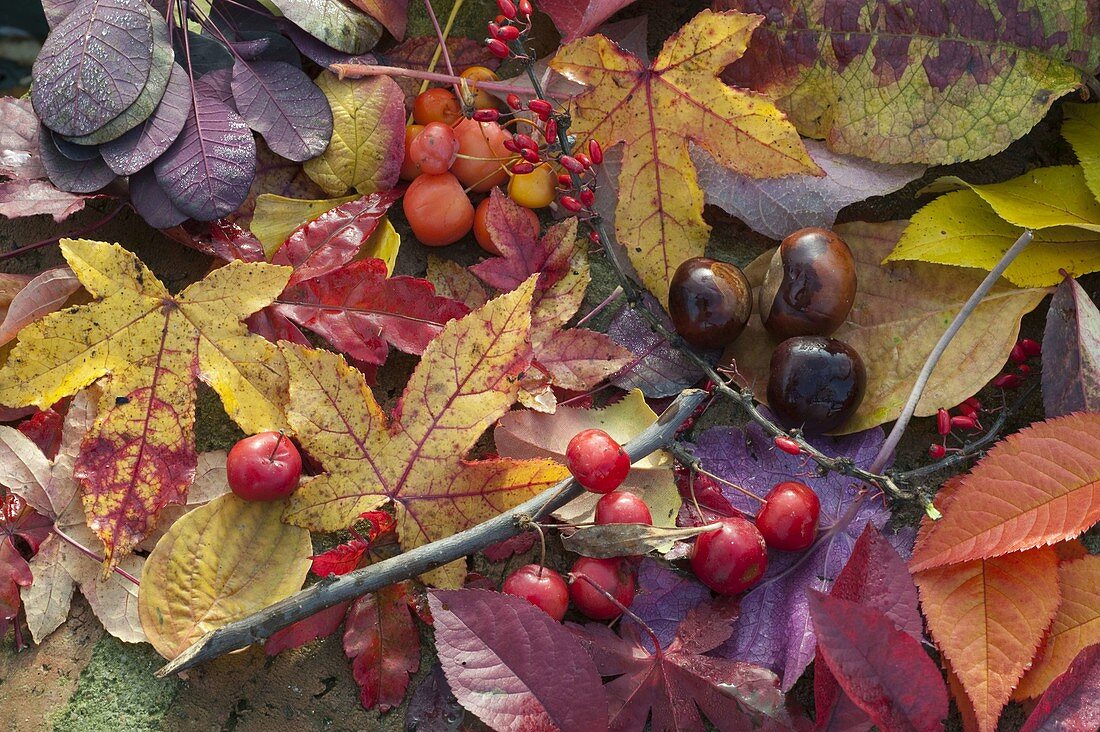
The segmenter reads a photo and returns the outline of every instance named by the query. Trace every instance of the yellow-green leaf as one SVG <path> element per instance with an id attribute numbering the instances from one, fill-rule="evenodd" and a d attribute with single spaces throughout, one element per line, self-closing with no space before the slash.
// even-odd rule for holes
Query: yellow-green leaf
<path id="1" fill-rule="evenodd" d="M 1062 107 L 1065 117 L 1061 131 L 1063 136 L 1071 144 L 1084 172 L 1085 179 L 1094 196 L 1100 200 L 1100 104 L 1067 104 Z"/>
<path id="2" fill-rule="evenodd" d="M 24 328 L 0 375 L 0 403 L 13 406 L 33 404 L 44 408 L 104 377 L 96 420 L 84 441 L 75 468 L 90 526 L 104 542 L 107 570 L 154 529 L 159 511 L 169 504 L 183 503 L 197 463 L 193 440 L 196 379 L 201 379 L 217 390 L 228 413 L 247 433 L 284 428 L 283 403 L 286 391 L 286 367 L 275 345 L 249 333 L 241 320 L 272 302 L 285 285 L 292 269 L 264 264 L 230 263 L 173 296 L 135 256 L 114 243 L 64 239 L 60 247 L 74 272 L 96 301 L 56 312 Z"/>
<path id="3" fill-rule="evenodd" d="M 1044 229 L 1057 226 L 1073 226 L 1100 233 L 1100 204 L 1088 187 L 1081 167 L 1069 165 L 1039 168 L 1002 183 L 982 185 L 966 184 L 973 190 L 1004 220 L 1017 226 L 1032 229 Z"/>
<path id="4" fill-rule="evenodd" d="M 404 95 L 397 83 L 385 75 L 358 80 L 341 79 L 326 70 L 317 79 L 317 84 L 328 99 L 334 115 L 334 130 L 329 146 L 323 154 L 306 162 L 302 167 L 308 176 L 330 196 L 342 196 L 352 189 L 363 195 L 392 188 L 397 182 L 404 151 Z"/>
<path id="5" fill-rule="evenodd" d="M 397 257 L 400 250 L 401 240 L 400 235 L 386 216 L 380 220 L 375 230 L 363 245 L 356 259 L 376 258 L 385 262 L 388 276 L 393 275 Z"/>
<path id="6" fill-rule="evenodd" d="M 516 290 L 495 299 L 461 319 L 450 321 L 427 348 L 407 385 L 392 419 L 388 419 L 359 372 L 337 355 L 282 344 L 291 375 L 289 421 L 303 445 L 323 466 L 325 473 L 306 482 L 292 495 L 284 517 L 288 522 L 318 530 L 337 530 L 351 525 L 360 514 L 392 501 L 396 509 L 397 529 L 402 548 L 408 549 L 449 536 L 509 509 L 565 477 L 568 471 L 552 461 L 498 459 L 469 462 L 464 457 L 484 431 L 516 402 L 520 376 L 530 365 L 531 304 L 535 281 L 533 276 Z M 464 566 L 448 565 L 430 574 L 432 582 L 457 587 L 464 575 Z"/>
<path id="7" fill-rule="evenodd" d="M 711 230 L 702 217 L 704 199 L 689 152 L 689 141 L 701 146 L 724 167 L 755 178 L 821 172 L 806 151 L 797 133 L 781 112 L 768 100 L 727 86 L 717 76 L 724 68 L 740 57 L 762 16 L 704 10 L 668 39 L 656 60 L 647 64 L 601 35 L 579 39 L 559 50 L 551 65 L 557 72 L 590 88 L 572 100 L 570 131 L 582 138 L 594 138 L 606 147 L 625 142 L 615 223 L 616 234 L 646 286 L 663 302 L 667 297 L 668 284 L 681 261 L 703 254 Z"/>
<path id="8" fill-rule="evenodd" d="M 984 272 L 951 268 L 919 262 L 880 263 L 897 241 L 907 222 L 851 223 L 834 227 L 852 250 L 859 285 L 852 311 L 834 337 L 851 344 L 861 356 L 867 371 L 867 389 L 860 407 L 839 433 L 857 432 L 897 418 L 927 355 L 984 277 Z M 917 416 L 933 415 L 940 406 L 956 404 L 974 394 L 1000 371 L 1017 337 L 1022 316 L 1036 307 L 1047 293 L 1041 289 L 1020 289 L 999 283 L 969 317 L 940 360 L 917 407 Z M 735 361 L 742 383 L 753 386 L 758 398 L 765 399 L 769 365 L 775 342 L 764 330 L 757 313 L 753 314 L 746 329 L 726 354 Z M 770 250 L 744 269 L 753 288 L 759 287 L 771 258 Z"/>
<path id="9" fill-rule="evenodd" d="M 296 199 L 268 193 L 264 193 L 257 197 L 250 229 L 264 247 L 265 256 L 269 261 L 277 248 L 283 244 L 293 231 L 303 224 L 316 218 L 327 211 L 346 202 L 354 200 L 359 196 L 346 196 L 329 199 Z"/>
<path id="10" fill-rule="evenodd" d="M 280 521 L 285 502 L 249 502 L 229 493 L 181 517 L 163 537 L 145 562 L 138 595 L 139 616 L 146 635 L 161 656 L 172 659 L 209 631 L 260 610 L 299 590 L 311 565 L 312 547 L 308 531 Z"/>
<path id="11" fill-rule="evenodd" d="M 886 258 L 886 262 L 908 260 L 991 270 L 1025 229 L 1004 221 L 976 191 L 964 190 L 945 194 L 923 207 L 912 219 L 895 247 Z M 1059 271 L 1064 269 L 1077 277 L 1100 269 L 1100 233 L 1076 227 L 1054 226 L 1036 231 L 1033 241 L 1006 270 L 1004 278 L 1021 287 L 1043 287 L 1055 285 L 1063 279 Z"/>

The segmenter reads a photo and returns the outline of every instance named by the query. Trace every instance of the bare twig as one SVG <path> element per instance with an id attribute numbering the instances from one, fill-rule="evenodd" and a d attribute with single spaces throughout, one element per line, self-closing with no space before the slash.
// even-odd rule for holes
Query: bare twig
<path id="1" fill-rule="evenodd" d="M 184 670 L 263 640 L 276 631 L 328 607 L 406 579 L 412 578 L 520 533 L 530 524 L 530 517 L 545 509 L 555 510 L 582 493 L 583 489 L 570 478 L 511 510 L 467 530 L 336 578 L 327 578 L 261 611 L 210 632 L 157 672 L 158 678 Z M 708 395 L 702 390 L 686 390 L 679 395 L 658 420 L 625 446 L 633 463 L 672 441 L 681 426 Z"/>
<path id="2" fill-rule="evenodd" d="M 877 472 L 885 466 L 898 444 L 914 413 L 925 388 L 940 358 L 962 326 L 997 282 L 1006 269 L 1032 240 L 1033 236 L 1032 231 L 1024 231 L 1013 245 L 1009 248 L 966 302 L 928 356 L 919 374 L 906 403 L 887 437 L 870 466 L 871 472 Z"/>

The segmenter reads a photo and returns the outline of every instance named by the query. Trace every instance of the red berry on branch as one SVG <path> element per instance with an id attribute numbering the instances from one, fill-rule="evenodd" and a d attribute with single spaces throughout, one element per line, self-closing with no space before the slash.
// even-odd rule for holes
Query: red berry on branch
<path id="1" fill-rule="evenodd" d="M 541 162 L 541 158 L 537 150 L 533 150 L 529 148 L 523 148 L 520 153 L 523 158 L 528 162 L 534 164 Z"/>
<path id="2" fill-rule="evenodd" d="M 595 522 L 600 525 L 615 524 L 652 524 L 652 516 L 649 508 L 643 499 L 631 492 L 616 490 L 601 497 L 595 507 Z"/>
<path id="3" fill-rule="evenodd" d="M 797 441 L 789 437 L 783 436 L 778 436 L 773 440 L 777 448 L 786 453 L 793 455 L 799 455 L 802 451 Z"/>
<path id="4" fill-rule="evenodd" d="M 562 196 L 560 200 L 562 206 L 571 212 L 578 212 L 583 209 L 583 205 L 575 198 L 571 196 Z"/>
<path id="5" fill-rule="evenodd" d="M 946 454 L 946 447 L 941 444 L 931 444 L 928 449 L 929 456 L 933 459 L 938 460 L 943 458 Z"/>
<path id="6" fill-rule="evenodd" d="M 1011 390 L 1018 388 L 1022 384 L 1022 380 L 1020 376 L 1016 374 L 1003 374 L 992 381 L 996 388 Z"/>
<path id="7" fill-rule="evenodd" d="M 521 161 L 512 165 L 510 169 L 513 174 L 518 175 L 524 175 L 533 172 L 535 168 L 533 164 L 525 161 Z"/>
<path id="8" fill-rule="evenodd" d="M 509 25 L 501 28 L 499 34 L 499 38 L 504 41 L 509 42 L 514 41 L 520 37 L 520 30 L 518 27 Z"/>
<path id="9" fill-rule="evenodd" d="M 978 428 L 977 421 L 972 417 L 961 415 L 950 417 L 950 424 L 953 429 L 974 430 Z"/>
<path id="10" fill-rule="evenodd" d="M 785 551 L 800 551 L 810 547 L 816 536 L 820 510 L 820 500 L 811 488 L 803 483 L 792 481 L 785 481 L 774 486 L 765 498 L 765 502 L 756 515 L 755 524 L 768 546 Z"/>
<path id="11" fill-rule="evenodd" d="M 574 157 L 576 158 L 583 168 L 587 169 L 591 167 L 592 162 L 588 155 L 584 153 L 576 153 Z"/>
<path id="12" fill-rule="evenodd" d="M 589 231 L 588 237 L 592 243 L 597 245 L 601 244 L 601 240 L 599 234 L 594 230 Z"/>
<path id="13" fill-rule="evenodd" d="M 981 402 L 975 397 L 969 397 L 962 403 L 968 406 L 979 412 L 983 409 Z"/>
<path id="14" fill-rule="evenodd" d="M 544 611 L 551 617 L 560 622 L 566 613 L 569 601 L 569 590 L 565 581 L 559 573 L 551 569 L 535 564 L 528 564 L 518 569 L 506 578 L 501 588 L 503 593 L 522 598 Z"/>
<path id="15" fill-rule="evenodd" d="M 976 418 L 978 414 L 978 411 L 968 404 L 964 402 L 956 407 L 957 411 L 962 414 L 969 417 Z"/>
<path id="16" fill-rule="evenodd" d="M 732 595 L 742 592 L 758 582 L 762 577 L 767 565 L 767 548 L 764 538 L 754 524 L 742 517 L 723 518 L 718 529 L 700 534 L 696 539 L 690 560 L 691 568 L 701 582 L 717 593 Z"/>
<path id="17" fill-rule="evenodd" d="M 1017 372 L 1020 376 L 1025 378 L 1031 374 L 1031 367 L 1026 364 L 1020 364 L 1017 368 Z"/>
<path id="18" fill-rule="evenodd" d="M 494 122 L 498 120 L 500 115 L 499 111 L 494 109 L 479 109 L 474 112 L 473 119 L 479 122 Z"/>
<path id="19" fill-rule="evenodd" d="M 518 9 L 520 14 L 526 17 L 532 15 L 534 12 L 533 3 L 529 0 L 519 0 Z"/>
<path id="20" fill-rule="evenodd" d="M 511 152 L 519 153 L 520 149 L 519 145 L 512 138 L 508 138 L 503 140 L 502 145 L 505 149 Z"/>
<path id="21" fill-rule="evenodd" d="M 1020 364 L 1024 363 L 1029 358 L 1020 343 L 1016 343 L 1013 347 L 1010 352 L 1009 358 L 1013 363 Z"/>
<path id="22" fill-rule="evenodd" d="M 499 39 L 500 35 L 501 27 L 495 22 L 490 22 L 488 25 L 488 30 L 491 38 L 495 39 Z"/>
<path id="23" fill-rule="evenodd" d="M 558 175 L 557 179 L 558 185 L 562 187 L 567 189 L 572 187 L 572 180 L 571 175 L 564 173 Z"/>
<path id="24" fill-rule="evenodd" d="M 502 41 L 495 38 L 486 39 L 486 45 L 489 52 L 495 57 L 502 59 L 506 59 L 511 54 L 506 44 Z"/>
<path id="25" fill-rule="evenodd" d="M 542 119 L 546 119 L 553 113 L 553 106 L 547 101 L 543 99 L 533 99 L 528 104 L 528 108 Z"/>
<path id="26" fill-rule="evenodd" d="M 603 160 L 603 152 L 599 143 L 594 139 L 590 139 L 588 143 L 588 152 L 593 164 L 598 165 L 602 164 Z"/>
<path id="27" fill-rule="evenodd" d="M 514 20 L 517 16 L 517 12 L 515 4 L 509 0 L 497 0 L 497 3 L 500 13 L 510 20 Z"/>
<path id="28" fill-rule="evenodd" d="M 1018 344 L 1029 357 L 1041 356 L 1042 348 L 1040 342 L 1028 338 L 1019 340 Z"/>
<path id="29" fill-rule="evenodd" d="M 575 158 L 569 155 L 562 155 L 559 159 L 560 164 L 567 170 L 573 173 L 582 173 L 585 167 Z"/>
<path id="30" fill-rule="evenodd" d="M 580 192 L 579 197 L 582 204 L 586 207 L 591 207 L 595 201 L 595 193 L 590 189 L 585 189 Z"/>
<path id="31" fill-rule="evenodd" d="M 630 458 L 622 447 L 605 431 L 597 429 L 588 429 L 580 431 L 570 440 L 566 452 L 567 467 L 578 483 L 591 492 L 604 494 L 613 491 L 625 480 L 630 469 Z"/>
<path id="32" fill-rule="evenodd" d="M 548 142 L 553 142 L 557 137 L 558 132 L 557 123 L 553 117 L 545 121 L 545 136 Z"/>
<path id="33" fill-rule="evenodd" d="M 941 436 L 945 436 L 951 432 L 951 417 L 947 410 L 940 408 L 937 412 L 937 431 Z"/>
<path id="34" fill-rule="evenodd" d="M 580 557 L 574 564 L 571 571 L 570 595 L 574 605 L 579 612 L 594 620 L 608 620 L 618 617 L 624 609 L 632 604 L 635 594 L 635 574 L 629 563 L 622 558 L 603 559 L 586 557 Z M 597 588 L 593 587 L 593 583 L 613 597 L 613 601 Z"/>
<path id="35" fill-rule="evenodd" d="M 521 108 L 521 102 L 517 94 L 512 93 L 507 95 L 506 100 L 507 105 L 513 110 L 517 110 Z"/>
<path id="36" fill-rule="evenodd" d="M 518 133 L 513 138 L 518 146 L 522 149 L 537 150 L 538 146 L 537 142 L 529 135 L 522 133 Z"/>

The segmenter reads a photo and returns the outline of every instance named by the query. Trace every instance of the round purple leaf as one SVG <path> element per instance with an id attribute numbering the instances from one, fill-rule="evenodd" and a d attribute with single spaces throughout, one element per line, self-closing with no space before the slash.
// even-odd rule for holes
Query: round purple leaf
<path id="1" fill-rule="evenodd" d="M 130 199 L 134 208 L 151 227 L 162 229 L 172 228 L 186 220 L 188 216 L 176 208 L 156 179 L 152 165 L 130 176 L 129 183 Z"/>
<path id="2" fill-rule="evenodd" d="M 167 87 L 160 103 L 150 118 L 141 125 L 119 138 L 101 146 L 100 151 L 107 164 L 119 175 L 131 175 L 146 167 L 167 150 L 180 134 L 188 117 L 191 103 L 191 85 L 186 72 L 179 64 L 173 64 Z"/>
<path id="3" fill-rule="evenodd" d="M 256 170 L 256 143 L 248 126 L 236 112 L 218 100 L 196 95 L 194 106 L 178 139 L 154 164 L 156 178 L 172 202 L 180 211 L 197 220 L 204 221 L 216 220 L 235 211 L 246 198 Z"/>
<path id="4" fill-rule="evenodd" d="M 249 62 L 240 59 L 233 66 L 232 90 L 237 109 L 251 127 L 262 135 L 272 151 L 295 162 L 302 162 L 321 154 L 327 147 L 333 131 L 333 117 L 327 98 L 306 74 L 293 66 L 280 61 L 265 61 Z"/>
<path id="5" fill-rule="evenodd" d="M 74 193 L 89 193 L 101 189 L 114 179 L 115 175 L 97 153 L 94 157 L 84 160 L 74 160 L 62 154 L 55 142 L 54 137 L 48 130 L 42 129 L 39 135 L 40 155 L 50 180 L 58 189 Z"/>
<path id="6" fill-rule="evenodd" d="M 43 128 L 41 134 L 46 135 L 50 135 L 53 143 L 61 154 L 70 160 L 80 162 L 92 160 L 99 157 L 101 152 L 97 145 L 82 145 L 75 143 L 69 141 L 57 134 L 47 129 Z"/>

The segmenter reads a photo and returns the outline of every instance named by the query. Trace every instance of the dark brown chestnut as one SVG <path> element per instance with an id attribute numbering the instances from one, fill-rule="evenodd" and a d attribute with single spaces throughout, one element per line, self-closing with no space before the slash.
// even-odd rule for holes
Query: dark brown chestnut
<path id="1" fill-rule="evenodd" d="M 831 335 L 841 326 L 851 309 L 855 297 L 857 281 L 854 261 L 848 245 L 832 231 L 819 228 L 803 228 L 785 238 L 771 260 L 759 293 L 759 313 L 766 330 L 777 338 L 783 339 L 801 335 Z"/>
<path id="2" fill-rule="evenodd" d="M 811 434 L 831 432 L 842 426 L 854 413 L 862 401 L 866 384 L 866 373 L 861 357 L 851 346 L 839 340 L 815 336 L 799 336 L 782 341 L 773 352 L 767 389 L 768 405 L 781 423 L 790 428 L 798 427 Z"/>
<path id="3" fill-rule="evenodd" d="M 740 335 L 751 314 L 752 306 L 751 286 L 740 268 L 732 264 L 703 257 L 685 260 L 677 269 L 669 286 L 669 310 L 676 332 L 692 346 L 704 349 L 717 349 L 725 347 Z"/>

